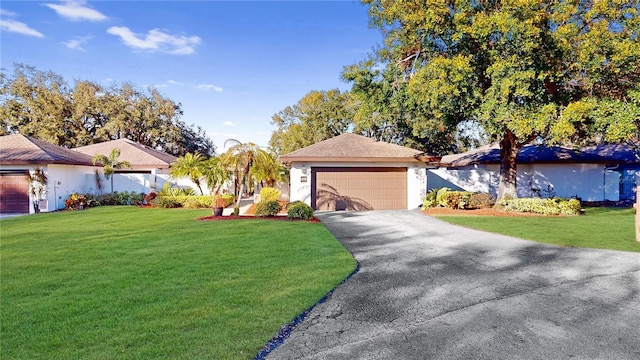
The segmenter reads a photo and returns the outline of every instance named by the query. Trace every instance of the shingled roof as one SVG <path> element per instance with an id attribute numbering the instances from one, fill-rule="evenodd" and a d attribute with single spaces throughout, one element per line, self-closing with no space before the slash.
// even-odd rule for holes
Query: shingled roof
<path id="1" fill-rule="evenodd" d="M 579 149 L 558 146 L 526 145 L 518 152 L 517 163 L 522 164 L 545 163 L 594 163 L 617 164 L 635 164 L 640 163 L 633 148 L 627 145 L 621 144 L 605 144 L 607 145 L 592 146 Z M 443 156 L 438 166 L 459 167 L 477 164 L 498 164 L 500 161 L 500 151 L 498 145 L 488 145 L 463 153 Z"/>
<path id="2" fill-rule="evenodd" d="M 177 157 L 141 144 L 128 139 L 118 139 L 76 148 L 75 150 L 90 156 L 100 154 L 108 156 L 114 148 L 118 148 L 120 152 L 119 160 L 123 161 L 127 161 L 134 167 L 150 166 L 167 167 L 178 158 Z"/>
<path id="3" fill-rule="evenodd" d="M 0 137 L 0 163 L 4 165 L 50 164 L 83 165 L 92 165 L 92 160 L 91 156 L 40 140 L 20 134 L 15 134 Z"/>
<path id="4" fill-rule="evenodd" d="M 374 139 L 351 133 L 346 133 L 292 152 L 280 157 L 281 161 L 286 163 L 303 161 L 306 162 L 318 162 L 322 161 L 335 162 L 400 162 L 412 161 L 419 162 L 418 158 L 423 154 L 421 151 L 389 143 L 374 140 Z"/>

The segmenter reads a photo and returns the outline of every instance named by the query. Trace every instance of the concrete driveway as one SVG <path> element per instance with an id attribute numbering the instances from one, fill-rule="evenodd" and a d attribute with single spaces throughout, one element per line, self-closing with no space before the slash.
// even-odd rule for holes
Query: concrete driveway
<path id="1" fill-rule="evenodd" d="M 330 299 L 316 307 L 281 346 L 268 355 L 267 359 L 580 359 L 640 359 L 640 254 L 613 251 L 556 247 L 453 226 L 415 211 L 373 211 L 369 212 L 337 212 L 316 214 L 327 227 L 359 261 L 361 268 L 350 280 L 336 289 Z"/>

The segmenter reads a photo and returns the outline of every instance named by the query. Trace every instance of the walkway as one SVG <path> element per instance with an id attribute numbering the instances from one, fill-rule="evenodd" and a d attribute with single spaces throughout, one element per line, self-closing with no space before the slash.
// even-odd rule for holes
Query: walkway
<path id="1" fill-rule="evenodd" d="M 555 247 L 453 226 L 415 211 L 373 211 L 369 212 L 337 212 L 316 214 L 329 229 L 353 254 L 360 263 L 361 270 L 333 293 L 330 299 L 316 307 L 283 344 L 268 355 L 267 359 L 620 359 L 640 359 L 640 254 L 613 251 Z"/>

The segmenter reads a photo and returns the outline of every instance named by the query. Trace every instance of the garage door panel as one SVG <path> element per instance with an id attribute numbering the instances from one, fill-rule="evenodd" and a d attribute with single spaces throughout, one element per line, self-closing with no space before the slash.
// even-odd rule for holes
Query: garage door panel
<path id="1" fill-rule="evenodd" d="M 20 174 L 12 174 L 8 175 L 0 175 L 0 213 L 29 213 L 29 185 L 26 175 Z"/>
<path id="2" fill-rule="evenodd" d="M 406 168 L 314 168 L 312 184 L 312 205 L 319 210 L 361 210 L 384 209 L 407 209 L 407 185 Z"/>

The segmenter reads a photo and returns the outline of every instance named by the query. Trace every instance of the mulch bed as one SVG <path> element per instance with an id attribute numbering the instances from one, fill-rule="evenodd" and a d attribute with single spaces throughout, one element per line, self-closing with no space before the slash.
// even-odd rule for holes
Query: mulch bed
<path id="1" fill-rule="evenodd" d="M 253 214 L 255 214 L 256 203 L 250 205 L 245 212 L 245 214 L 235 216 L 231 215 L 227 216 L 210 216 L 198 218 L 197 220 L 214 221 L 239 220 L 255 220 L 260 219 L 265 220 L 288 221 L 303 221 L 317 223 L 321 221 L 315 217 L 310 220 L 292 219 L 288 219 L 285 208 L 288 202 L 279 201 L 281 208 L 281 212 L 277 216 L 273 217 L 257 217 Z"/>
<path id="2" fill-rule="evenodd" d="M 320 220 L 314 217 L 310 220 L 290 219 L 286 216 L 264 217 L 257 217 L 253 215 L 243 215 L 235 216 L 229 215 L 231 216 L 209 216 L 197 218 L 196 220 L 211 221 L 216 221 L 239 220 L 265 220 L 288 221 L 303 221 L 315 223 L 320 223 Z"/>

